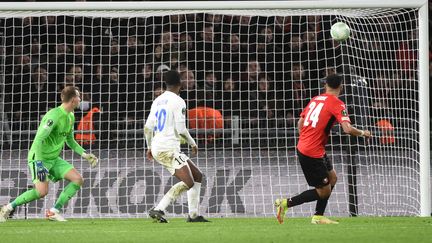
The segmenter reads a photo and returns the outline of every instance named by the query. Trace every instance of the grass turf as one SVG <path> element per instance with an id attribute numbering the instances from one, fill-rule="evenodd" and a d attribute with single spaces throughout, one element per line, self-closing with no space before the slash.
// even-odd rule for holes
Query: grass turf
<path id="1" fill-rule="evenodd" d="M 245 242 L 249 243 L 258 242 L 367 242 L 429 242 L 432 234 L 432 218 L 404 217 L 359 217 L 357 218 L 339 218 L 340 225 L 310 225 L 310 218 L 288 218 L 283 225 L 279 225 L 275 218 L 223 218 L 211 219 L 212 223 L 187 223 L 182 219 L 171 219 L 169 224 L 157 224 L 148 219 L 72 219 L 67 222 L 50 222 L 43 220 L 11 220 L 0 224 L 0 242 L 4 243 L 9 242 L 57 242 L 62 243 L 71 242 L 75 243 L 92 242 L 196 242 L 204 243 L 211 242 Z"/>

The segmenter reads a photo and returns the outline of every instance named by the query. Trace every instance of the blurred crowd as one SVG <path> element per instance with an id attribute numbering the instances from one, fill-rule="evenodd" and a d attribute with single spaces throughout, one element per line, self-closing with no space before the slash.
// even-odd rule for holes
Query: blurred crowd
<path id="1" fill-rule="evenodd" d="M 48 109 L 60 104 L 59 91 L 66 85 L 75 85 L 81 90 L 83 101 L 76 114 L 77 120 L 94 106 L 101 109 L 100 130 L 118 130 L 122 122 L 127 127 L 143 121 L 148 113 L 152 100 L 163 92 L 164 88 L 161 78 L 166 70 L 175 69 L 180 72 L 183 85 L 181 96 L 187 103 L 189 109 L 203 106 L 212 108 L 221 112 L 225 121 L 225 127 L 230 127 L 231 116 L 239 116 L 243 128 L 285 128 L 294 126 L 294 122 L 311 97 L 322 92 L 322 82 L 328 74 L 343 73 L 347 84 L 352 84 L 343 97 L 359 105 L 367 103 L 378 113 L 385 111 L 384 116 L 404 116 L 402 109 L 415 105 L 414 93 L 416 86 L 417 31 L 411 28 L 414 23 L 413 12 L 402 13 L 405 21 L 391 17 L 374 18 L 348 23 L 359 30 L 344 44 L 332 40 L 329 31 L 331 25 L 336 22 L 335 16 L 240 16 L 203 13 L 162 16 L 119 18 L 60 16 L 50 16 L 0 19 L 0 28 L 3 33 L 2 44 L 4 75 L 4 111 L 13 127 L 23 129 L 34 129 L 33 125 Z M 368 82 L 360 83 L 365 77 Z M 363 89 L 354 90 L 356 86 Z"/>

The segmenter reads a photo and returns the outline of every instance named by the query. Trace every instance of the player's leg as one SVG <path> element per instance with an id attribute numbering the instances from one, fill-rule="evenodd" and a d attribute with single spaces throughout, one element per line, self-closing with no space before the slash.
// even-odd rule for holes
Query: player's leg
<path id="1" fill-rule="evenodd" d="M 338 224 L 338 222 L 329 219 L 323 216 L 330 196 L 333 189 L 337 181 L 336 171 L 333 169 L 329 171 L 329 179 L 330 193 L 328 197 L 326 198 L 320 198 L 317 202 L 314 216 L 312 218 L 311 223 L 314 224 Z"/>
<path id="2" fill-rule="evenodd" d="M 184 192 L 188 190 L 193 187 L 194 183 L 194 182 L 191 171 L 190 170 L 186 163 L 180 168 L 176 169 L 175 168 L 174 176 L 180 180 L 181 181 L 172 186 L 170 190 L 166 193 L 160 202 L 156 207 L 155 209 L 164 211 L 168 205 L 172 203 Z"/>
<path id="3" fill-rule="evenodd" d="M 55 209 L 60 210 L 61 210 L 66 203 L 73 197 L 76 195 L 76 194 L 80 189 L 83 183 L 83 179 L 79 172 L 74 168 L 73 168 L 67 172 L 63 178 L 69 181 L 69 183 L 64 189 L 57 200 L 54 206 Z"/>
<path id="4" fill-rule="evenodd" d="M 302 154 L 298 151 L 298 158 L 303 172 L 307 182 L 309 186 L 315 187 L 316 188 L 304 191 L 298 195 L 285 199 L 278 199 L 275 201 L 275 205 L 277 208 L 277 218 L 279 223 L 283 223 L 284 217 L 288 208 L 300 205 L 308 202 L 315 201 L 321 198 L 328 198 L 331 192 L 331 188 L 329 184 L 328 172 L 327 168 L 322 159 L 311 158 Z"/>
<path id="5" fill-rule="evenodd" d="M 320 216 L 324 215 L 325 210 L 330 196 L 331 196 L 331 192 L 333 189 L 336 183 L 337 179 L 336 173 L 334 169 L 333 168 L 330 172 L 329 170 L 329 177 L 330 191 L 330 195 L 326 198 L 320 198 L 317 202 L 315 212 L 314 216 L 315 215 L 320 215 Z"/>
<path id="6" fill-rule="evenodd" d="M 301 193 L 300 194 L 290 198 L 288 198 L 287 203 L 287 207 L 289 208 L 303 204 L 308 202 L 315 201 L 321 199 L 327 198 L 329 197 L 331 192 L 331 188 L 330 183 L 326 185 L 317 187 L 313 189 L 307 190 Z"/>
<path id="7" fill-rule="evenodd" d="M 10 214 L 12 210 L 19 206 L 36 200 L 42 198 L 46 196 L 48 192 L 48 183 L 47 181 L 45 182 L 39 182 L 35 183 L 34 188 L 27 191 L 18 196 L 17 198 L 10 203 L 4 206 L 0 209 L 0 222 L 2 222 L 6 221 Z"/>
<path id="8" fill-rule="evenodd" d="M 202 177 L 203 177 L 202 173 L 194 163 L 189 159 L 187 161 L 192 174 L 193 178 L 195 182 L 192 188 L 190 188 L 187 192 L 188 203 L 189 215 L 187 221 L 188 222 L 210 222 L 204 218 L 205 217 L 199 215 L 199 206 L 200 196 Z"/>
<path id="9" fill-rule="evenodd" d="M 46 215 L 47 219 L 55 221 L 67 221 L 60 215 L 60 211 L 63 207 L 72 197 L 76 195 L 77 191 L 79 191 L 83 183 L 83 179 L 79 172 L 72 165 L 66 161 L 60 158 L 59 157 L 56 161 L 55 165 L 50 172 L 53 177 L 54 181 L 65 179 L 69 181 L 69 183 L 64 189 L 59 196 L 59 197 L 52 208 L 46 211 Z"/>
<path id="10" fill-rule="evenodd" d="M 324 164 L 326 167 L 328 171 L 328 176 L 330 187 L 330 193 L 328 197 L 321 198 L 317 201 L 314 215 L 312 218 L 311 223 L 316 224 L 337 224 L 338 222 L 330 220 L 323 216 L 330 196 L 333 189 L 337 181 L 337 178 L 336 173 L 331 162 L 329 158 L 325 155 L 323 159 Z"/>
<path id="11" fill-rule="evenodd" d="M 48 175 L 45 181 L 41 181 L 37 178 L 36 173 L 36 168 L 34 164 L 36 162 L 30 162 L 29 165 L 32 176 L 32 180 L 34 184 L 34 188 L 27 191 L 22 194 L 15 199 L 11 204 L 14 209 L 18 206 L 25 204 L 38 199 L 43 198 L 48 194 L 49 184 L 48 179 Z"/>
<path id="12" fill-rule="evenodd" d="M 164 212 L 167 207 L 172 203 L 184 192 L 188 190 L 194 186 L 194 180 L 190 169 L 187 162 L 188 158 L 183 154 L 176 152 L 160 152 L 152 151 L 153 157 L 156 161 L 163 165 L 171 174 L 181 181 L 172 186 L 168 192 L 164 195 L 162 199 L 155 208 L 149 210 L 149 216 L 158 222 L 165 223 L 168 221 L 164 217 Z"/>
<path id="13" fill-rule="evenodd" d="M 174 176 L 181 181 L 171 187 L 169 191 L 165 194 L 161 200 L 157 205 L 157 206 L 149 211 L 149 216 L 155 220 L 155 222 L 165 223 L 169 222 L 164 217 L 165 213 L 164 212 L 168 206 L 174 202 L 184 192 L 188 190 L 193 187 L 194 183 L 192 175 L 188 166 L 185 164 L 184 166 L 178 169 L 175 169 Z"/>
<path id="14" fill-rule="evenodd" d="M 203 177 L 202 173 L 198 167 L 189 159 L 187 161 L 188 164 L 193 177 L 194 181 L 197 182 L 201 183 L 202 181 L 202 177 Z"/>
<path id="15" fill-rule="evenodd" d="M 36 174 L 36 170 L 35 161 L 31 161 L 28 165 L 32 176 L 32 180 L 34 184 L 34 188 L 29 190 L 25 192 L 20 195 L 10 203 L 4 206 L 0 210 L 0 222 L 4 222 L 9 216 L 10 212 L 19 206 L 33 201 L 44 197 L 47 195 L 49 186 L 48 179 L 42 182 L 37 178 Z M 45 168 L 46 167 L 46 163 L 44 163 Z"/>

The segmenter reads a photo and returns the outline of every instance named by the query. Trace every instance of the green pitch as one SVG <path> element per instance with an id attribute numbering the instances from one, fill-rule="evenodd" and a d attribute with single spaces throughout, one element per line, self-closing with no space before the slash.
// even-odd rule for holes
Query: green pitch
<path id="1" fill-rule="evenodd" d="M 256 242 L 304 242 L 393 242 L 407 242 L 411 243 L 424 242 L 431 242 L 432 230 L 432 218 L 400 217 L 387 217 L 383 218 L 367 217 L 357 218 L 339 218 L 340 225 L 310 225 L 310 218 L 288 218 L 284 225 L 279 225 L 274 218 L 225 218 L 211 219 L 213 223 L 185 223 L 183 219 L 171 219 L 170 224 L 156 224 L 147 219 L 72 219 L 64 223 L 41 220 L 11 220 L 0 225 L 0 242 L 41 242 L 45 243 L 52 242 L 64 243 L 71 242 L 75 243 L 92 242 L 170 242 L 174 243 L 185 242 L 198 242 L 202 243 L 213 242 L 245 242 L 249 243 Z"/>

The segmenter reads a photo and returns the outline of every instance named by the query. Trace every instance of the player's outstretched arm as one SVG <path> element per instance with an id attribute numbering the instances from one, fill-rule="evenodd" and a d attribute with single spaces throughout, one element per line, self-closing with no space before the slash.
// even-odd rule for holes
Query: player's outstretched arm
<path id="1" fill-rule="evenodd" d="M 342 122 L 341 125 L 343 129 L 344 132 L 351 135 L 356 136 L 363 136 L 367 138 L 371 137 L 371 135 L 370 131 L 366 130 L 360 130 L 354 127 L 348 122 Z"/>
<path id="2" fill-rule="evenodd" d="M 84 148 L 77 143 L 74 137 L 74 132 L 72 131 L 68 136 L 66 139 L 66 142 L 67 146 L 75 152 L 77 153 L 83 158 L 87 160 L 92 168 L 93 168 L 97 165 L 98 161 L 98 159 L 94 154 L 90 153 L 86 153 Z"/>
<path id="3" fill-rule="evenodd" d="M 176 129 L 178 133 L 182 138 L 186 140 L 186 141 L 192 149 L 192 154 L 195 155 L 197 154 L 198 150 L 197 144 L 190 134 L 184 122 L 179 122 L 177 123 L 176 124 Z"/>
<path id="4" fill-rule="evenodd" d="M 195 141 L 190 134 L 186 126 L 186 115 L 185 117 L 186 111 L 186 105 L 183 99 L 181 102 L 174 113 L 174 118 L 175 128 L 179 136 L 186 140 L 188 144 L 192 147 L 192 152 L 195 156 L 197 153 L 198 149 L 197 145 Z"/>
<path id="5" fill-rule="evenodd" d="M 80 146 L 76 141 L 74 137 L 74 133 L 73 131 L 67 136 L 66 141 L 66 143 L 68 147 L 81 156 L 85 151 L 85 149 Z"/>
<path id="6" fill-rule="evenodd" d="M 190 134 L 184 122 L 177 122 L 176 125 L 176 129 L 179 135 L 183 137 L 191 147 L 195 147 L 197 146 L 195 141 Z"/>

